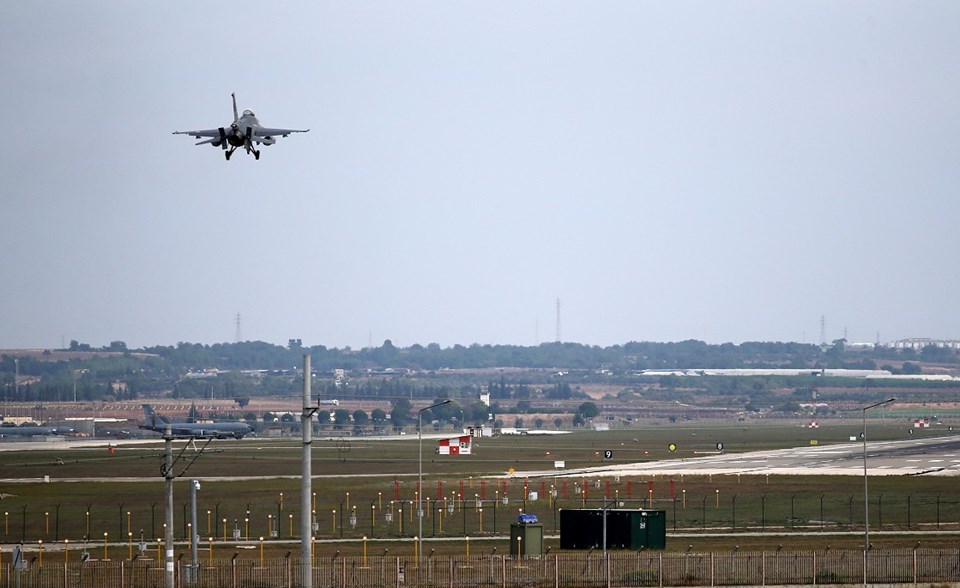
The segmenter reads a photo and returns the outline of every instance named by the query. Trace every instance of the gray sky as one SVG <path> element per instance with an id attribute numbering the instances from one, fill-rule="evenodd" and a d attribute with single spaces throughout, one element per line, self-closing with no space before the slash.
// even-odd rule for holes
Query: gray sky
<path id="1" fill-rule="evenodd" d="M 0 148 L 0 347 L 54 347 L 72 339 L 100 346 L 119 339 L 131 346 L 234 340 L 236 313 L 242 313 L 242 339 L 338 346 L 493 343 L 532 344 L 555 339 L 556 299 L 561 299 L 561 339 L 604 346 L 636 340 L 820 340 L 820 315 L 826 315 L 828 339 L 889 340 L 912 336 L 960 338 L 957 266 L 960 170 L 960 3 L 955 1 L 705 2 L 581 1 L 106 2 L 0 2 L 0 106 L 7 124 Z M 266 125 L 312 129 L 264 148 L 260 162 L 239 153 L 228 163 L 219 151 L 170 132 L 217 127 L 231 121 L 230 91 Z"/>

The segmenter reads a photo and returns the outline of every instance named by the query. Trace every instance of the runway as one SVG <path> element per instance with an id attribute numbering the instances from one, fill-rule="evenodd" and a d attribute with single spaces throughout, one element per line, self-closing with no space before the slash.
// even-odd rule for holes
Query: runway
<path id="1" fill-rule="evenodd" d="M 858 441 L 851 443 L 729 454 L 719 452 L 715 455 L 691 458 L 622 464 L 565 470 L 547 470 L 538 472 L 516 471 L 511 476 L 535 477 L 539 476 L 562 477 L 599 477 L 623 475 L 692 475 L 696 474 L 729 475 L 864 475 L 864 445 Z M 869 474 L 873 476 L 882 475 L 960 475 L 960 436 L 868 442 L 866 455 Z"/>

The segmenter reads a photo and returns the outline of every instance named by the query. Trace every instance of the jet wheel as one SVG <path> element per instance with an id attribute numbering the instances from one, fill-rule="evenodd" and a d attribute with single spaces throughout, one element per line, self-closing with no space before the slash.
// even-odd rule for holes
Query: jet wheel
<path id="1" fill-rule="evenodd" d="M 230 151 L 226 151 L 225 154 L 225 158 L 228 162 L 229 161 L 231 156 L 231 152 Z"/>
<path id="2" fill-rule="evenodd" d="M 255 158 L 255 160 L 259 160 L 260 155 L 260 151 L 259 150 L 255 150 L 253 151 Z"/>

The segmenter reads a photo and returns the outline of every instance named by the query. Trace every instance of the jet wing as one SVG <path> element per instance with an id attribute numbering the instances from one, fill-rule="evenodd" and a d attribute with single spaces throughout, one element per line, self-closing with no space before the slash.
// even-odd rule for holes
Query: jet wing
<path id="1" fill-rule="evenodd" d="M 275 136 L 286 137 L 292 133 L 304 133 L 309 131 L 310 129 L 302 130 L 271 128 L 257 127 L 252 129 L 252 135 L 255 137 L 277 137 Z M 220 132 L 215 131 L 218 137 Z"/>
<path id="2" fill-rule="evenodd" d="M 209 130 L 183 131 L 176 131 L 172 134 L 182 134 L 189 135 L 196 138 L 213 137 L 220 138 L 220 129 L 211 129 Z"/>

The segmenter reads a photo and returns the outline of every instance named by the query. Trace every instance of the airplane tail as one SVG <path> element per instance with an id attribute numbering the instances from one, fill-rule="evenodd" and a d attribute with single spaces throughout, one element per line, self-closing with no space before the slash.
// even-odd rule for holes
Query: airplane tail
<path id="1" fill-rule="evenodd" d="M 144 404 L 143 407 L 144 413 L 147 421 L 147 425 L 151 427 L 156 427 L 160 424 L 163 424 L 167 422 L 164 418 L 156 413 L 155 412 L 150 404 Z"/>
<path id="2" fill-rule="evenodd" d="M 239 120 L 238 111 L 235 97 L 235 93 L 231 94 L 233 106 L 234 122 L 235 124 Z"/>

